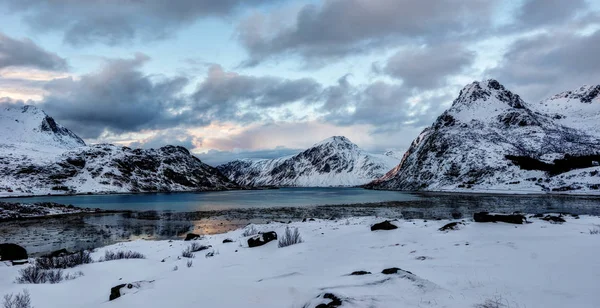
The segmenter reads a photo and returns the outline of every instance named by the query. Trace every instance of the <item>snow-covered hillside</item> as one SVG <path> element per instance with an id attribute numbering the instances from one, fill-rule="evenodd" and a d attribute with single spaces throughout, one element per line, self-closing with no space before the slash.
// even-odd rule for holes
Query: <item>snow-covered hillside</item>
<path id="1" fill-rule="evenodd" d="M 56 155 L 61 153 L 67 150 L 85 146 L 84 141 L 68 129 L 57 123 L 52 117 L 48 116 L 45 112 L 34 106 L 28 105 L 21 107 L 5 107 L 0 110 L 0 155 L 16 155 L 25 154 L 30 157 L 41 159 L 51 159 Z"/>
<path id="2" fill-rule="evenodd" d="M 521 191 L 525 192 L 566 191 L 600 193 L 600 138 L 568 126 L 555 115 L 546 115 L 533 110 L 519 97 L 494 80 L 475 82 L 465 87 L 449 109 L 440 116 L 431 127 L 426 128 L 413 142 L 400 164 L 381 178 L 366 186 L 376 189 L 478 191 Z"/>
<path id="3" fill-rule="evenodd" d="M 563 92 L 535 104 L 530 105 L 532 109 L 551 116 L 557 123 L 570 127 L 581 130 L 588 134 L 600 137 L 600 84 L 593 86 L 583 86 L 575 90 Z"/>
<path id="4" fill-rule="evenodd" d="M 318 143 L 306 150 L 296 155 L 273 159 L 251 160 L 237 160 L 216 167 L 231 179 L 243 185 L 260 186 L 289 186 L 312 187 L 341 186 L 352 186 L 365 184 L 381 176 L 400 161 L 396 157 L 367 153 L 345 137 L 339 136 L 334 136 Z"/>
<path id="5" fill-rule="evenodd" d="M 42 111 L 33 106 L 27 106 L 20 108 L 8 108 L 0 110 L 0 130 L 2 137 L 0 141 L 0 196 L 83 193 L 132 192 L 217 190 L 238 188 L 238 185 L 232 182 L 220 173 L 217 169 L 203 163 L 183 147 L 167 146 L 157 149 L 143 150 L 104 144 L 88 146 L 72 132 L 57 123 Z"/>

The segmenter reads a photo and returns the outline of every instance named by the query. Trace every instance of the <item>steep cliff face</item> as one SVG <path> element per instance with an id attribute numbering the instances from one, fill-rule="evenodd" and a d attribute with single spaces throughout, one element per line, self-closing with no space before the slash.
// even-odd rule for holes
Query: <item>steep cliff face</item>
<path id="1" fill-rule="evenodd" d="M 339 136 L 334 136 L 318 143 L 306 150 L 296 155 L 274 159 L 252 160 L 237 160 L 216 167 L 231 179 L 243 185 L 256 186 L 297 186 L 312 187 L 335 186 L 352 186 L 364 184 L 383 175 L 388 170 L 398 163 L 398 159 L 389 155 L 380 155 L 368 153 L 361 149 L 345 137 Z"/>
<path id="2" fill-rule="evenodd" d="M 133 192 L 218 190 L 239 188 L 239 186 L 225 177 L 217 169 L 205 164 L 182 147 L 166 146 L 159 149 L 142 150 L 106 144 L 86 146 L 82 139 L 34 106 L 27 106 L 20 108 L 7 108 L 0 111 L 0 130 L 3 136 L 0 142 L 0 196 L 82 193 Z"/>
<path id="3" fill-rule="evenodd" d="M 600 159 L 600 139 L 582 130 L 564 125 L 557 121 L 557 117 L 533 110 L 519 97 L 493 79 L 481 82 L 475 82 L 465 87 L 449 109 L 439 116 L 432 126 L 427 128 L 415 139 L 398 166 L 365 187 L 376 189 L 480 191 L 576 191 L 592 192 L 599 189 L 600 179 L 598 163 Z"/>

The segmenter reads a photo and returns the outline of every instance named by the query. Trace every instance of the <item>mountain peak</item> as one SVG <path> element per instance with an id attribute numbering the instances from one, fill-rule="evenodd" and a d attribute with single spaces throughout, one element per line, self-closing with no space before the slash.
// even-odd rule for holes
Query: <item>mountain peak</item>
<path id="1" fill-rule="evenodd" d="M 467 85 L 462 90 L 451 106 L 470 105 L 478 101 L 487 101 L 493 98 L 511 107 L 520 109 L 525 108 L 523 100 L 518 95 L 514 94 L 508 90 L 500 83 L 494 79 L 490 79 L 483 81 L 475 81 Z"/>
<path id="2" fill-rule="evenodd" d="M 577 100 L 583 103 L 592 103 L 593 100 L 600 97 L 600 85 L 584 85 L 577 89 L 569 91 L 562 92 L 550 98 L 549 100 L 567 99 L 572 100 Z"/>
<path id="3" fill-rule="evenodd" d="M 344 136 L 333 136 L 319 142 L 314 145 L 314 147 L 317 147 L 325 145 L 331 145 L 335 146 L 344 145 L 350 145 L 354 147 L 358 146 Z"/>

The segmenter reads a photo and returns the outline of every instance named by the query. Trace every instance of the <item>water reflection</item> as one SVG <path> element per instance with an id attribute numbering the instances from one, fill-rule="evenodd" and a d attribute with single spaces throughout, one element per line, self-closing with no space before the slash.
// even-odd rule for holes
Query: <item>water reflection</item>
<path id="1" fill-rule="evenodd" d="M 376 216 L 392 218 L 419 219 L 455 219 L 471 217 L 474 212 L 484 211 L 509 213 L 520 212 L 533 214 L 551 212 L 584 215 L 600 215 L 600 197 L 544 196 L 504 196 L 484 195 L 422 194 L 418 200 L 329 206 L 257 208 L 241 208 L 225 210 L 190 212 L 151 211 L 112 214 L 98 214 L 26 220 L 0 223 L 0 242 L 14 242 L 26 247 L 33 255 L 65 248 L 71 250 L 99 247 L 118 242 L 140 239 L 173 239 L 180 238 L 190 231 L 200 234 L 211 234 L 224 232 L 242 227 L 249 223 L 265 223 L 271 221 L 287 222 L 306 218 L 341 219 L 351 216 Z"/>

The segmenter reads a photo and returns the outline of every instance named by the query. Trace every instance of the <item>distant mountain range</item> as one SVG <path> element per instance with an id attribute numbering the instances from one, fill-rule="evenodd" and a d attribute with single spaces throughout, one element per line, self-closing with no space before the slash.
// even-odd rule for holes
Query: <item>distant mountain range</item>
<path id="1" fill-rule="evenodd" d="M 250 186 L 309 187 L 344 186 L 362 186 L 373 189 L 478 192 L 551 192 L 600 193 L 600 86 L 586 86 L 559 94 L 529 105 L 494 79 L 472 83 L 463 88 L 450 107 L 415 139 L 406 153 L 387 152 L 383 154 L 375 154 L 364 151 L 344 136 L 333 136 L 295 155 L 273 159 L 240 159 L 215 167 L 203 163 L 185 148 L 173 146 L 144 150 L 105 144 L 89 146 L 74 133 L 34 106 L 0 108 L 0 196 L 60 194 L 177 191 L 193 191 L 238 189 Z"/>
<path id="2" fill-rule="evenodd" d="M 203 163 L 183 147 L 167 146 L 157 149 L 143 150 L 106 144 L 87 146 L 82 139 L 34 106 L 0 109 L 0 192 L 0 196 L 87 193 L 147 192 L 166 191 L 193 191 L 235 189 L 240 187 L 221 174 L 217 169 Z"/>
<path id="3" fill-rule="evenodd" d="M 338 186 L 355 186 L 365 184 L 384 175 L 389 170 L 399 162 L 398 158 L 394 157 L 395 153 L 389 151 L 387 155 L 367 153 L 344 136 L 334 136 L 318 143 L 298 154 L 281 158 L 252 160 L 248 159 L 236 160 L 217 167 L 221 172 L 234 181 L 242 185 L 255 186 L 306 186 L 315 187 Z"/>
<path id="4" fill-rule="evenodd" d="M 586 87 L 562 93 L 536 104 L 527 104 L 517 95 L 508 90 L 495 79 L 481 82 L 475 82 L 465 87 L 449 109 L 440 116 L 414 140 L 399 165 L 380 178 L 364 187 L 376 189 L 452 191 L 488 191 L 559 192 L 600 193 L 600 86 Z"/>

